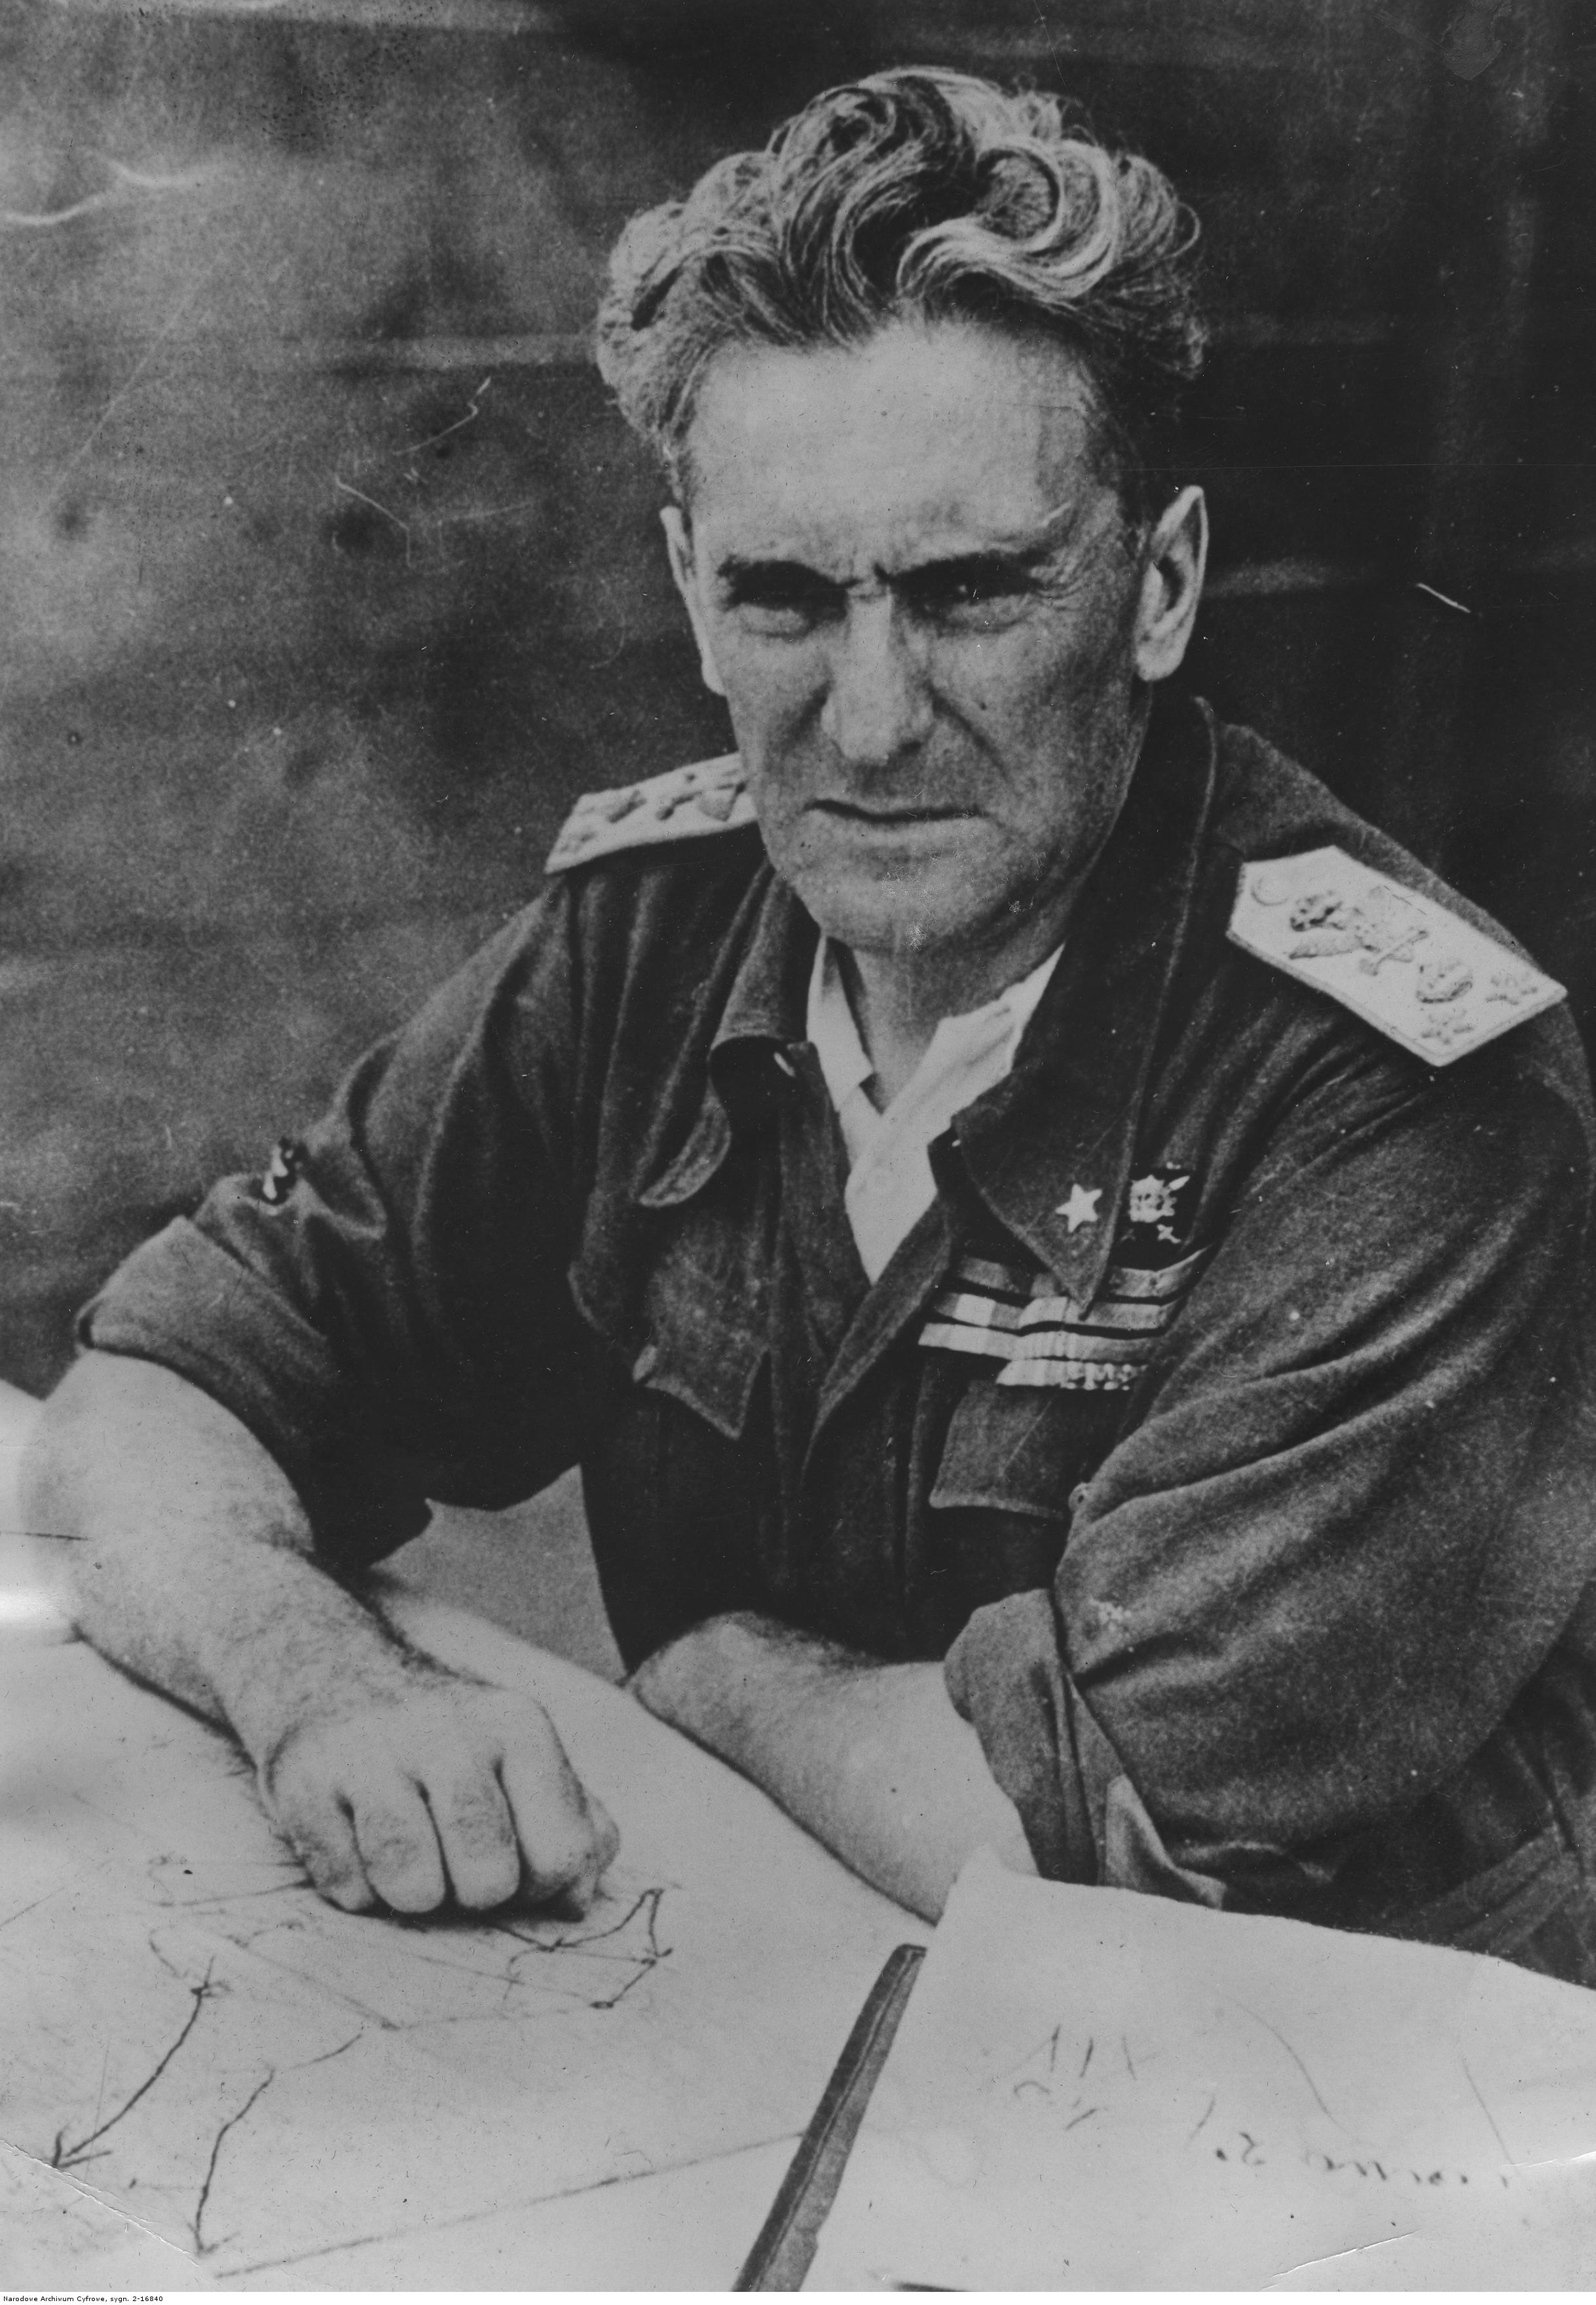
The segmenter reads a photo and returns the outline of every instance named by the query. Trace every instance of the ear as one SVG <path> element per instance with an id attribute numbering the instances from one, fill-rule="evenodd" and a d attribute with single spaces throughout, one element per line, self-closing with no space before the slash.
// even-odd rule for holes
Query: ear
<path id="1" fill-rule="evenodd" d="M 1206 500 L 1199 487 L 1183 489 L 1160 515 L 1145 547 L 1134 644 L 1136 675 L 1146 683 L 1159 681 L 1175 672 L 1184 657 L 1193 631 L 1204 579 L 1208 546 Z"/>
<path id="2" fill-rule="evenodd" d="M 699 587 L 691 535 L 681 507 L 672 505 L 664 508 L 661 515 L 672 576 L 688 617 L 699 652 L 702 678 L 712 693 L 723 698 L 726 691 L 712 653 Z"/>

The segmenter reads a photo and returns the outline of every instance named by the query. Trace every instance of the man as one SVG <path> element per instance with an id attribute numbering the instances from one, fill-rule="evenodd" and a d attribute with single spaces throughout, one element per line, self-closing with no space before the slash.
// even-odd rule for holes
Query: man
<path id="1" fill-rule="evenodd" d="M 1163 475 L 1158 444 L 1199 353 L 1187 217 L 1148 163 L 1102 150 L 1046 98 L 914 71 L 836 91 L 625 235 L 600 329 L 604 372 L 671 479 L 666 542 L 709 684 L 728 703 L 738 755 L 585 802 L 559 843 L 550 889 L 353 1077 L 320 1126 L 135 1255 L 85 1317 L 89 1351 L 55 1397 L 34 1464 L 35 1511 L 79 1535 L 79 1612 L 107 1653 L 232 1726 L 282 1829 L 329 1898 L 406 1911 L 590 1893 L 615 1834 L 542 1714 L 411 1654 L 360 1597 L 357 1570 L 422 1524 L 427 1498 L 508 1502 L 579 1461 L 606 1601 L 640 1700 L 745 1771 L 866 1876 L 929 1915 L 975 1845 L 1044 1873 L 1486 1947 L 1592 1982 L 1592 1429 L 1582 1357 L 1592 1118 L 1582 1059 L 1553 987 L 1421 868 L 1264 744 L 1170 689 L 1193 627 L 1207 549 L 1202 496 Z"/>

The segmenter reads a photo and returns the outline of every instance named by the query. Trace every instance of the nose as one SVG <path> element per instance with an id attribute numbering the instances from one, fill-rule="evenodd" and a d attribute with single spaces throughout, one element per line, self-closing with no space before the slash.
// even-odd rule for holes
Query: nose
<path id="1" fill-rule="evenodd" d="M 930 732 L 933 716 L 928 683 L 915 637 L 906 627 L 901 610 L 889 591 L 851 596 L 833 643 L 827 694 L 821 714 L 821 728 L 847 763 L 860 770 L 883 769 L 922 743 Z"/>

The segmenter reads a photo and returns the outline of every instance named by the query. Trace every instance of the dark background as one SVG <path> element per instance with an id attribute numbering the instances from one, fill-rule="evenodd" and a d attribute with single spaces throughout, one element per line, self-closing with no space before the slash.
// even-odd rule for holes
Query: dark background
<path id="1" fill-rule="evenodd" d="M 38 1389 L 64 1364 L 72 1307 L 135 1240 L 312 1112 L 349 1059 L 535 889 L 550 836 L 574 795 L 725 744 L 675 614 L 654 526 L 657 485 L 608 406 L 584 344 L 605 249 L 628 211 L 673 192 L 828 82 L 899 60 L 941 61 L 1079 93 L 1102 132 L 1149 149 L 1203 214 L 1216 344 L 1189 427 L 1190 465 L 1211 489 L 1219 552 L 1197 668 L 1208 693 L 1284 744 L 1519 930 L 1596 1026 L 1596 677 L 1590 639 L 1596 519 L 1591 448 L 1596 323 L 1596 13 L 1548 0 L 874 0 L 803 6 L 660 0 L 303 0 L 266 10 L 0 0 L 0 1373 Z"/>

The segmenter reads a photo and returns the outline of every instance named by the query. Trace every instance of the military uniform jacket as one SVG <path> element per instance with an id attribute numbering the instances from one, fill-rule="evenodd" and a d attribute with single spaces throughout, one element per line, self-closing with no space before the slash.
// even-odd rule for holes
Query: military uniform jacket
<path id="1" fill-rule="evenodd" d="M 1596 1700 L 1596 1425 L 1583 1361 L 1592 1119 L 1582 1055 L 1560 1008 L 1439 1069 L 1226 937 L 1243 868 L 1327 845 L 1481 919 L 1265 743 L 1180 697 L 1161 700 L 1122 814 L 1090 877 L 1011 1074 L 960 1114 L 933 1152 L 939 1195 L 873 1287 L 859 1266 L 841 1204 L 846 1155 L 803 1025 L 815 928 L 766 863 L 755 828 L 615 852 L 563 875 L 398 1033 L 358 1065 L 329 1115 L 261 1180 L 235 1179 L 132 1256 L 84 1318 L 94 1345 L 164 1362 L 238 1414 L 299 1484 L 331 1566 L 371 1560 L 422 1525 L 425 1498 L 506 1503 L 580 1462 L 603 1593 L 628 1663 L 711 1612 L 759 1609 L 887 1660 L 939 1659 L 1046 1873 L 1485 1947 L 1596 1983 L 1596 1906 L 1587 1898 Z"/>

